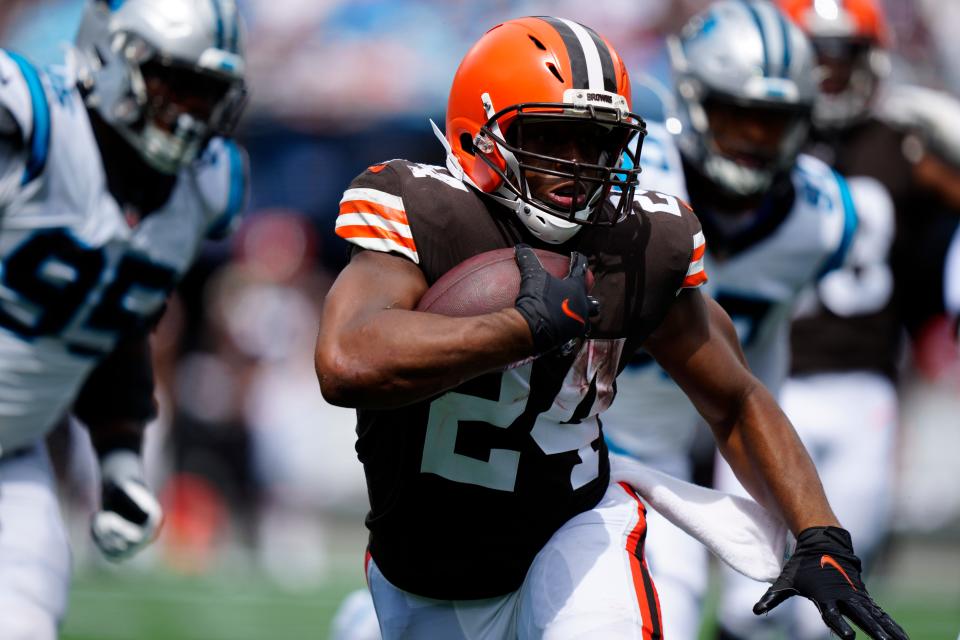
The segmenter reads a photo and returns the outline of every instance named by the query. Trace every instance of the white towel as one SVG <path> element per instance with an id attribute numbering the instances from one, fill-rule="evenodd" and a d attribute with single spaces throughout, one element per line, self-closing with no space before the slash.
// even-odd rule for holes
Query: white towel
<path id="1" fill-rule="evenodd" d="M 753 500 L 694 485 L 653 469 L 637 461 L 621 455 L 611 454 L 611 479 L 615 482 L 625 482 L 634 488 L 649 506 L 704 545 L 733 569 L 754 580 L 772 583 L 779 575 L 785 558 L 787 527 L 783 521 Z"/>

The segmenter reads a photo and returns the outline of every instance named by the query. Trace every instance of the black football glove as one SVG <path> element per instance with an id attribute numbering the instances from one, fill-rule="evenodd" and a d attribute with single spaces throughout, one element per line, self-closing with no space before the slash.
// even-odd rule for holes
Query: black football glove
<path id="1" fill-rule="evenodd" d="M 588 295 L 586 282 L 587 258 L 576 251 L 571 254 L 568 275 L 562 279 L 556 278 L 545 270 L 532 248 L 522 243 L 515 246 L 515 255 L 521 278 L 519 292 L 515 302 L 515 307 L 527 322 L 531 330 L 536 354 L 542 354 L 586 335 L 590 328 L 590 318 L 599 314 L 599 302 Z"/>
<path id="2" fill-rule="evenodd" d="M 803 530 L 798 536 L 796 548 L 777 579 L 752 609 L 756 616 L 768 612 L 793 595 L 801 595 L 811 600 L 818 608 L 826 625 L 841 638 L 848 640 L 855 638 L 855 633 L 842 616 L 846 616 L 875 640 L 908 640 L 908 636 L 898 624 L 880 608 L 868 593 L 861 578 L 861 563 L 853 551 L 850 534 L 844 529 L 833 527 L 814 527 Z"/>

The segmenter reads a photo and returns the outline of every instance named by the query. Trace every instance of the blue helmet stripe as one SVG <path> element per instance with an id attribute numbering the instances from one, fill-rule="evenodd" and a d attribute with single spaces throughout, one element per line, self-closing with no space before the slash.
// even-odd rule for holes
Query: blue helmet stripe
<path id="1" fill-rule="evenodd" d="M 238 53 L 239 41 L 240 21 L 239 8 L 234 5 L 231 22 L 231 43 L 230 50 L 235 53 Z"/>
<path id="2" fill-rule="evenodd" d="M 115 11 L 121 7 L 124 4 L 125 0 L 108 0 L 108 6 L 111 11 Z"/>
<path id="3" fill-rule="evenodd" d="M 757 27 L 758 32 L 761 39 L 764 59 L 764 76 L 770 76 L 770 65 L 768 57 L 768 46 L 766 34 L 762 22 L 761 18 L 755 7 L 751 4 L 749 0 L 742 0 L 743 5 L 751 15 Z"/>
<path id="4" fill-rule="evenodd" d="M 789 78 L 789 71 L 791 60 L 790 35 L 786 17 L 779 10 L 777 13 L 780 23 L 783 42 L 783 68 L 782 66 L 781 76 L 785 78 Z"/>
<path id="5" fill-rule="evenodd" d="M 22 179 L 22 184 L 25 185 L 37 178 L 43 171 L 47 163 L 51 136 L 51 119 L 49 107 L 39 74 L 32 64 L 20 55 L 13 52 L 7 52 L 8 56 L 17 64 L 26 82 L 30 95 L 32 110 L 33 124 L 29 142 L 29 158 Z"/>
<path id="6" fill-rule="evenodd" d="M 220 4 L 220 0 L 211 0 L 216 20 L 216 44 L 217 48 L 221 49 L 225 47 L 224 38 L 224 25 L 222 9 Z"/>

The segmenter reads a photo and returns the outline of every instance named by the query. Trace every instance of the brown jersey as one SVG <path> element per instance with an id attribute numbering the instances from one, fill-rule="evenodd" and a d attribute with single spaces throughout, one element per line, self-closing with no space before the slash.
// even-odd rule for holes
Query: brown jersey
<path id="1" fill-rule="evenodd" d="M 639 345 L 661 321 L 681 288 L 704 282 L 700 226 L 690 209 L 670 196 L 648 192 L 639 197 L 632 213 L 613 227 L 585 227 L 568 244 L 543 247 L 566 255 L 575 250 L 585 254 L 596 279 L 592 294 L 600 300 L 602 310 L 589 339 L 568 355 L 550 354 L 501 372 L 483 375 L 430 400 L 391 410 L 358 410 L 358 453 L 365 469 L 371 506 L 366 522 L 370 532 L 370 551 L 382 573 L 397 587 L 419 595 L 441 599 L 486 598 L 518 589 L 534 556 L 564 521 L 596 505 L 609 483 L 609 464 L 598 415 L 613 400 L 615 377 Z M 489 201 L 439 167 L 397 160 L 372 167 L 353 181 L 341 201 L 336 233 L 359 248 L 393 253 L 416 262 L 430 285 L 456 265 L 479 253 L 533 241 L 513 214 Z"/>
<path id="2" fill-rule="evenodd" d="M 820 295 L 816 312 L 797 319 L 791 329 L 792 359 L 791 373 L 795 375 L 808 375 L 826 372 L 867 370 L 884 374 L 895 380 L 901 358 L 903 327 L 913 334 L 933 316 L 943 312 L 943 268 L 950 238 L 958 223 L 957 212 L 952 210 L 933 193 L 915 181 L 912 164 L 903 153 L 906 132 L 873 117 L 857 125 L 838 132 L 815 132 L 810 151 L 825 161 L 846 177 L 868 176 L 878 180 L 890 194 L 895 206 L 895 236 L 884 268 L 890 268 L 893 290 L 871 310 L 842 315 L 832 310 Z M 850 285 L 846 295 L 849 300 L 868 300 L 877 293 L 870 283 L 876 281 L 875 273 L 850 263 Z"/>

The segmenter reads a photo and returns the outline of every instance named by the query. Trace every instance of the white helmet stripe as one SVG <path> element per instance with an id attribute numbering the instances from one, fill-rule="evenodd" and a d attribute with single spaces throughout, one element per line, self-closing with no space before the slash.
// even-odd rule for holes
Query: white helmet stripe
<path id="1" fill-rule="evenodd" d="M 586 61 L 588 86 L 586 88 L 592 91 L 605 91 L 603 68 L 601 61 L 600 53 L 594 40 L 588 32 L 582 25 L 567 19 L 560 18 L 559 20 L 568 26 L 574 33 L 582 49 Z"/>
<path id="2" fill-rule="evenodd" d="M 771 4 L 763 3 L 754 6 L 760 18 L 767 45 L 768 67 L 768 76 L 773 77 L 783 76 L 786 71 L 783 64 L 785 57 L 785 47 L 784 36 L 785 30 L 780 18 L 778 10 Z"/>

